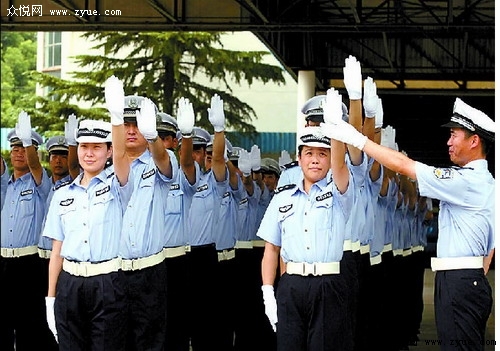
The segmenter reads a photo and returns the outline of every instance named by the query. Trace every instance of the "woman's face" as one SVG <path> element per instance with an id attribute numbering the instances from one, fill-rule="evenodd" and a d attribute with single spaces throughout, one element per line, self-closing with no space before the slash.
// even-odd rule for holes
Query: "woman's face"
<path id="1" fill-rule="evenodd" d="M 104 168 L 107 160 L 112 154 L 112 149 L 107 147 L 109 146 L 105 143 L 79 143 L 78 146 L 78 157 L 79 163 L 83 170 L 91 174 L 97 174 L 101 172 Z"/>
<path id="2" fill-rule="evenodd" d="M 314 183 L 324 178 L 327 174 L 330 167 L 331 158 L 330 157 L 330 148 L 304 146 L 299 156 L 298 160 L 304 175 L 304 179 L 309 182 Z"/>

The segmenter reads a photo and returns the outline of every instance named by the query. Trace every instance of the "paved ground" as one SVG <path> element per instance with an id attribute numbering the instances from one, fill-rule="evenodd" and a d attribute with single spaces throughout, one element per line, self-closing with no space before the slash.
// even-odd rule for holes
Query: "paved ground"
<path id="1" fill-rule="evenodd" d="M 436 326 L 435 328 L 434 313 L 433 295 L 434 287 L 434 273 L 430 269 L 426 269 L 424 281 L 424 311 L 420 331 L 421 329 L 421 334 L 419 336 L 420 340 L 417 346 L 409 346 L 410 351 L 432 351 L 439 350 L 438 346 L 429 345 L 429 341 L 437 339 Z M 487 327 L 486 336 L 486 341 L 488 341 L 492 344 L 494 344 L 496 340 L 495 335 L 495 301 L 494 301 L 492 314 L 490 316 Z M 488 276 L 493 292 L 495 298 L 495 270 L 490 270 Z M 489 345 L 485 347 L 485 351 L 491 351 L 495 350 L 495 345 Z"/>

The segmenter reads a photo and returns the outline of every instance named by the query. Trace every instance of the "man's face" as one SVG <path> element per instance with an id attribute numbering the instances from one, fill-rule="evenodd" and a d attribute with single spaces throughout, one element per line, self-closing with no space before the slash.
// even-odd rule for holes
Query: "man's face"
<path id="1" fill-rule="evenodd" d="M 178 140 L 177 138 L 172 136 L 173 135 L 168 135 L 161 137 L 165 149 L 176 149 L 178 146 Z"/>
<path id="2" fill-rule="evenodd" d="M 275 173 L 263 173 L 263 181 L 266 186 L 270 192 L 274 191 L 276 189 L 278 182 L 278 178 Z"/>
<path id="3" fill-rule="evenodd" d="M 52 174 L 56 176 L 57 177 L 62 178 L 69 174 L 68 163 L 68 154 L 66 153 L 50 153 L 49 164 Z"/>
<path id="4" fill-rule="evenodd" d="M 473 143 L 478 143 L 479 139 L 478 135 L 469 135 L 464 129 L 460 128 L 450 128 L 450 136 L 447 142 L 448 149 L 450 160 L 455 164 L 459 166 L 463 166 L 470 161 L 470 151 Z"/>
<path id="5" fill-rule="evenodd" d="M 140 132 L 138 128 L 136 123 L 132 122 L 124 122 L 125 132 L 125 136 L 126 140 L 125 141 L 126 151 L 142 151 L 146 150 L 148 146 L 148 142 Z"/>
<path id="6" fill-rule="evenodd" d="M 15 170 L 24 172 L 29 171 L 29 167 L 27 162 L 26 151 L 24 147 L 20 146 L 13 146 L 11 149 L 10 156 L 11 162 L 14 169 Z"/>

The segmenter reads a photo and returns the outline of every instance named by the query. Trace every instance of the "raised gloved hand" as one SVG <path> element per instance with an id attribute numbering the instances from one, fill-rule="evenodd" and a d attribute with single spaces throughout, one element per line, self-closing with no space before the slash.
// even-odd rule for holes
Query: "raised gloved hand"
<path id="1" fill-rule="evenodd" d="M 54 309 L 55 297 L 45 297 L 46 305 L 46 313 L 47 323 L 49 328 L 53 334 L 55 338 L 56 342 L 58 342 L 57 329 L 56 330 L 55 316 Z"/>
<path id="2" fill-rule="evenodd" d="M 137 111 L 136 114 L 137 126 L 140 132 L 144 137 L 144 138 L 150 142 L 154 141 L 158 138 L 158 133 L 156 127 L 156 111 L 154 103 L 148 98 L 144 98 L 141 104 L 140 111 Z"/>
<path id="3" fill-rule="evenodd" d="M 208 113 L 209 120 L 213 126 L 215 132 L 220 132 L 224 131 L 225 127 L 225 118 L 223 106 L 223 101 L 219 95 L 215 94 L 211 100 L 211 107 L 207 109 Z"/>
<path id="4" fill-rule="evenodd" d="M 362 80 L 361 69 L 359 61 L 354 56 L 350 55 L 349 57 L 345 59 L 345 67 L 343 68 L 344 76 L 344 84 L 348 93 L 350 100 L 358 100 L 362 98 Z"/>
<path id="5" fill-rule="evenodd" d="M 240 152 L 238 159 L 238 167 L 241 172 L 242 172 L 243 176 L 247 177 L 250 176 L 252 167 L 252 163 L 251 154 L 245 150 L 243 148 Z"/>
<path id="6" fill-rule="evenodd" d="M 353 126 L 346 122 L 342 120 L 336 124 L 328 123 L 321 123 L 321 132 L 326 136 L 333 139 L 352 145 L 362 151 L 364 147 L 368 138 L 364 135 L 356 130 Z"/>
<path id="7" fill-rule="evenodd" d="M 375 128 L 381 128 L 383 125 L 383 110 L 382 101 L 379 97 L 378 99 L 377 110 L 376 109 L 375 120 Z"/>
<path id="8" fill-rule="evenodd" d="M 280 155 L 278 161 L 280 168 L 285 168 L 285 164 L 286 165 L 292 162 L 292 160 L 288 151 L 284 150 L 282 150 Z"/>
<path id="9" fill-rule="evenodd" d="M 78 122 L 75 114 L 69 114 L 68 119 L 65 123 L 65 137 L 66 143 L 70 146 L 75 146 L 77 145 L 76 138 L 76 131 L 78 126 Z"/>
<path id="10" fill-rule="evenodd" d="M 118 125 L 123 124 L 124 120 L 123 113 L 124 115 L 125 101 L 125 96 L 124 92 L 123 83 L 115 76 L 113 75 L 107 79 L 105 83 L 105 101 L 107 109 L 110 113 L 112 125 Z"/>
<path id="11" fill-rule="evenodd" d="M 178 127 L 181 133 L 183 138 L 191 138 L 194 126 L 195 120 L 195 116 L 193 107 L 191 102 L 187 98 L 181 97 L 178 102 L 177 121 Z"/>
<path id="12" fill-rule="evenodd" d="M 342 121 L 343 112 L 342 109 L 342 97 L 339 93 L 335 88 L 331 88 L 327 90 L 325 102 L 323 105 L 323 114 L 325 124 L 335 124 Z"/>
<path id="13" fill-rule="evenodd" d="M 18 120 L 15 126 L 15 132 L 17 137 L 22 141 L 23 147 L 27 147 L 32 145 L 32 133 L 30 116 L 24 111 L 21 111 L 18 116 Z"/>
<path id="14" fill-rule="evenodd" d="M 260 171 L 261 165 L 261 151 L 257 145 L 253 145 L 251 148 L 250 154 L 251 160 L 251 168 L 253 172 L 257 172 Z"/>
<path id="15" fill-rule="evenodd" d="M 376 84 L 370 76 L 364 82 L 364 88 L 363 105 L 365 113 L 365 118 L 372 118 L 376 116 L 377 108 L 379 104 L 379 99 L 377 95 L 377 91 Z"/>
<path id="16" fill-rule="evenodd" d="M 380 145 L 391 148 L 392 144 L 391 141 L 390 137 L 391 138 L 389 126 L 385 127 L 387 128 L 382 128 L 381 131 L 381 138 Z"/>
<path id="17" fill-rule="evenodd" d="M 263 293 L 263 297 L 265 308 L 265 313 L 269 320 L 275 333 L 276 331 L 276 325 L 278 321 L 277 312 L 277 304 L 276 299 L 274 293 L 274 289 L 272 285 L 263 285 L 261 288 Z"/>

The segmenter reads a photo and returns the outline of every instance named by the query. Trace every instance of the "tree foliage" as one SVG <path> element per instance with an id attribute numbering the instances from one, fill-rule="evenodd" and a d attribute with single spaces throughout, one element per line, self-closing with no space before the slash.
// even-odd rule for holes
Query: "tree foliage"
<path id="1" fill-rule="evenodd" d="M 21 110 L 33 105 L 33 100 L 35 93 L 35 83 L 30 79 L 29 72 L 36 68 L 36 33 L 28 32 L 15 32 L 1 31 L 1 105 L 2 127 L 14 127 L 18 114 Z"/>
<path id="2" fill-rule="evenodd" d="M 161 111 L 175 115 L 178 98 L 185 97 L 192 102 L 196 115 L 196 125 L 208 128 L 207 109 L 210 105 L 210 99 L 216 92 L 223 99 L 227 126 L 239 132 L 256 132 L 251 120 L 256 116 L 254 110 L 247 104 L 232 96 L 231 84 L 248 84 L 249 88 L 254 81 L 284 83 L 283 68 L 263 63 L 263 58 L 270 53 L 259 51 L 232 51 L 224 49 L 220 40 L 221 33 L 209 32 L 89 32 L 82 36 L 96 43 L 93 49 L 98 49 L 101 55 L 80 55 L 74 58 L 82 70 L 72 73 L 73 79 L 69 81 L 38 72 L 33 72 L 32 77 L 43 86 L 51 87 L 50 93 L 45 97 L 37 97 L 38 108 L 32 111 L 35 119 L 49 119 L 46 127 L 63 129 L 64 117 L 71 113 L 92 118 L 107 118 L 106 111 L 102 108 L 104 100 L 103 84 L 109 76 L 114 75 L 123 80 L 126 96 L 135 94 L 148 97 L 156 103 Z M 84 109 L 74 103 L 75 100 L 91 102 L 94 108 Z M 206 83 L 208 77 L 210 87 Z"/>

